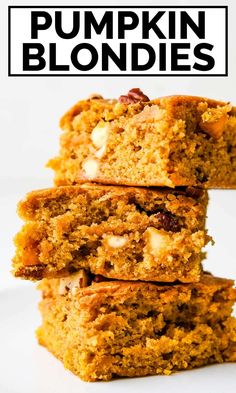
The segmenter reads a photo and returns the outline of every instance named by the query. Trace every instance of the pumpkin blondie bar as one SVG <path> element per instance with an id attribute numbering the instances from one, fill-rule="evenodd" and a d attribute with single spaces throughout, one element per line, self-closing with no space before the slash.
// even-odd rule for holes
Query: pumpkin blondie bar
<path id="1" fill-rule="evenodd" d="M 201 269 L 202 249 L 210 238 L 206 233 L 205 228 L 206 209 L 208 199 L 207 192 L 200 189 L 190 188 L 186 190 L 168 189 L 152 189 L 127 187 L 92 185 L 88 184 L 79 186 L 64 186 L 29 193 L 19 205 L 19 213 L 26 223 L 15 239 L 16 247 L 16 254 L 14 260 L 14 275 L 29 279 L 39 279 L 46 277 L 65 276 L 78 269 L 84 268 L 94 274 L 100 274 L 107 277 L 116 279 L 172 282 L 178 280 L 184 282 L 199 281 Z"/>
<path id="2" fill-rule="evenodd" d="M 44 279 L 40 284 L 43 297 L 40 306 L 43 322 L 37 333 L 39 343 L 43 345 L 65 364 L 63 365 L 85 381 L 108 380 L 119 375 L 129 377 L 171 373 L 178 370 L 189 369 L 209 364 L 236 361 L 236 319 L 231 316 L 232 307 L 236 299 L 236 290 L 232 288 L 233 281 L 204 274 L 199 283 L 169 285 L 140 282 L 111 281 L 90 283 L 81 277 L 81 272 L 70 277 L 59 279 Z"/>
<path id="3" fill-rule="evenodd" d="M 133 89 L 125 96 L 121 96 L 119 100 L 106 100 L 98 96 L 77 103 L 62 119 L 60 124 L 63 131 L 61 138 L 61 148 L 59 156 L 49 161 L 48 165 L 55 170 L 55 185 L 73 184 L 90 181 L 106 184 L 113 184 L 137 186 L 165 186 L 169 187 L 184 186 L 198 186 L 208 188 L 236 188 L 236 110 L 228 103 L 205 98 L 189 96 L 170 96 L 151 100 L 138 89 Z"/>

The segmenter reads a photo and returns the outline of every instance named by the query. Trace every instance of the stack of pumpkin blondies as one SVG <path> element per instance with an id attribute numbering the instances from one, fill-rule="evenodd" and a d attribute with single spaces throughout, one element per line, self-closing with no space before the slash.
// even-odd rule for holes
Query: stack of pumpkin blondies
<path id="1" fill-rule="evenodd" d="M 64 363 L 65 367 L 86 381 L 107 380 L 120 376 L 139 376 L 164 374 L 214 363 L 236 361 L 236 319 L 231 315 L 236 296 L 232 280 L 217 277 L 203 271 L 204 247 L 212 239 L 207 233 L 205 226 L 208 197 L 207 188 L 236 188 L 236 109 L 228 103 L 193 96 L 171 96 L 151 100 L 136 87 L 118 99 L 104 99 L 98 94 L 79 102 L 61 119 L 61 153 L 47 164 L 55 170 L 55 188 L 30 192 L 19 204 L 19 215 L 26 222 L 15 240 L 14 275 L 23 279 L 40 280 L 42 325 L 37 331 L 38 341 Z"/>

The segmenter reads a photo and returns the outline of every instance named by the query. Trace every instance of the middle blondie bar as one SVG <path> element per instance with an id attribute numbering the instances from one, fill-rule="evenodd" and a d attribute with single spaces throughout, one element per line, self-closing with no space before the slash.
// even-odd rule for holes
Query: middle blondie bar
<path id="1" fill-rule="evenodd" d="M 92 273 L 115 279 L 173 282 L 177 280 L 184 282 L 195 282 L 199 280 L 201 269 L 202 249 L 210 238 L 206 234 L 205 227 L 206 209 L 208 197 L 206 191 L 195 189 L 180 190 L 139 188 L 90 185 L 68 186 L 32 192 L 19 204 L 19 214 L 26 222 L 21 231 L 16 237 L 16 244 L 17 248 L 14 260 L 14 275 L 29 279 L 38 279 L 69 275 L 70 273 L 82 268 Z"/>

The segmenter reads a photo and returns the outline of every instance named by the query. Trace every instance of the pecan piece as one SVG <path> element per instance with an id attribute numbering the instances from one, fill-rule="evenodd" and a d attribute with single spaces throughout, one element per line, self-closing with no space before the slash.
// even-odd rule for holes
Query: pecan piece
<path id="1" fill-rule="evenodd" d="M 120 96 L 118 101 L 121 103 L 127 104 L 131 104 L 139 102 L 146 102 L 151 100 L 138 88 L 134 88 L 128 91 L 127 95 L 122 95 Z"/>
<path id="2" fill-rule="evenodd" d="M 89 279 L 88 275 L 85 270 L 81 269 L 77 272 L 67 277 L 63 278 L 60 279 L 59 288 L 59 295 L 65 295 L 69 290 L 73 296 L 74 295 L 75 295 L 80 288 L 88 287 L 89 283 Z"/>

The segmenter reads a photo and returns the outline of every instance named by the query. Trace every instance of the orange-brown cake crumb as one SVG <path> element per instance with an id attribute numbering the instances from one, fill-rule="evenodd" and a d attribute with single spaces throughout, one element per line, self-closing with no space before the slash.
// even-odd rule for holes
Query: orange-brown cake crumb
<path id="1" fill-rule="evenodd" d="M 14 258 L 14 275 L 29 279 L 39 279 L 47 277 L 65 276 L 79 269 L 83 268 L 94 274 L 99 274 L 111 278 L 127 280 L 161 281 L 170 282 L 178 280 L 184 282 L 198 281 L 201 271 L 202 249 L 209 239 L 205 229 L 206 208 L 208 199 L 206 191 L 195 189 L 180 190 L 162 189 L 153 189 L 92 185 L 87 184 L 80 186 L 67 186 L 32 192 L 19 204 L 19 213 L 26 223 L 15 239 L 16 249 L 16 254 Z"/>
<path id="2" fill-rule="evenodd" d="M 40 306 L 43 322 L 37 333 L 39 343 L 43 345 L 65 364 L 63 365 L 85 381 L 107 380 L 119 376 L 127 376 L 132 377 L 159 374 L 169 374 L 178 370 L 188 369 L 214 363 L 236 361 L 236 320 L 231 316 L 232 306 L 236 299 L 236 291 L 232 288 L 233 282 L 229 280 L 216 278 L 205 274 L 199 283 L 172 285 L 159 285 L 151 283 L 112 281 L 96 283 L 80 289 L 71 275 L 70 282 L 65 285 L 64 279 L 44 279 L 40 285 L 43 297 Z"/>
<path id="3" fill-rule="evenodd" d="M 59 156 L 49 162 L 49 166 L 55 170 L 55 185 L 61 185 L 73 184 L 90 181 L 108 184 L 114 184 L 140 186 L 198 186 L 208 188 L 236 188 L 236 111 L 230 104 L 201 97 L 185 96 L 174 96 L 159 98 L 152 100 L 134 89 L 118 101 L 97 98 L 80 101 L 68 112 L 64 116 L 61 121 L 61 127 L 63 131 L 61 138 L 61 148 Z"/>

